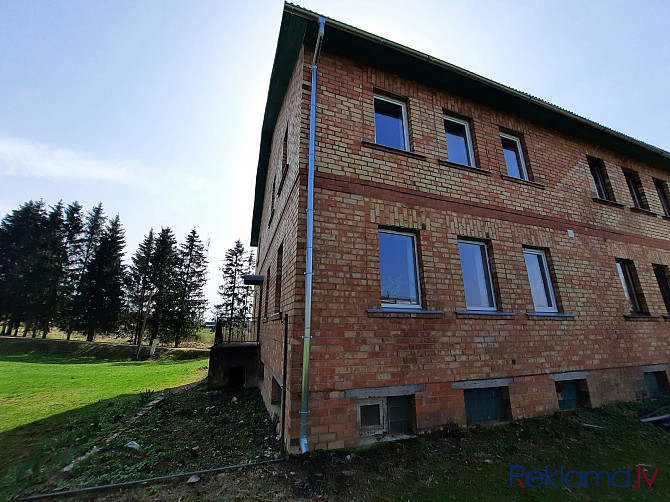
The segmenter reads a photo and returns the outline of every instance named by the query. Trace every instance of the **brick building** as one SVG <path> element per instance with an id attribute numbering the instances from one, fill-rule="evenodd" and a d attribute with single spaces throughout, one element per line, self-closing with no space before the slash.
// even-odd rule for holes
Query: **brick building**
<path id="1" fill-rule="evenodd" d="M 254 306 L 260 322 L 261 389 L 268 407 L 279 413 L 285 391 L 284 440 L 294 451 L 303 439 L 313 448 L 338 448 L 457 423 L 525 418 L 579 406 L 594 406 L 666 391 L 668 385 L 670 280 L 670 154 L 528 95 L 328 18 L 320 36 L 318 15 L 287 3 L 283 15 L 264 120 L 257 175 L 251 244 L 258 247 L 258 274 L 263 276 L 262 300 Z M 310 124 L 313 119 L 313 251 L 309 275 Z M 284 372 L 284 333 L 288 339 Z M 316 66 L 316 87 L 312 83 L 313 62 Z"/>

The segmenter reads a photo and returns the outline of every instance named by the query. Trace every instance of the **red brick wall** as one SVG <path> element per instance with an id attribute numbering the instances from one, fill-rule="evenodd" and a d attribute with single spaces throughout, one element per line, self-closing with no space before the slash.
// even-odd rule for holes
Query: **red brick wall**
<path id="1" fill-rule="evenodd" d="M 631 207 L 632 203 L 621 167 L 638 170 L 652 211 L 662 213 L 651 177 L 670 180 L 668 172 L 456 96 L 322 52 L 319 64 L 317 100 L 313 331 L 310 376 L 309 446 L 329 448 L 358 444 L 357 399 L 344 397 L 347 389 L 425 384 L 414 396 L 416 429 L 426 430 L 465 420 L 463 392 L 452 387 L 454 381 L 513 377 L 508 389 L 512 415 L 516 420 L 558 410 L 554 381 L 547 374 L 566 371 L 590 371 L 587 379 L 592 405 L 640 397 L 644 385 L 640 365 L 670 362 L 666 312 L 650 263 L 670 264 L 670 220 L 592 201 L 595 195 L 586 154 L 604 159 L 617 201 Z M 289 192 L 278 221 L 268 227 L 266 209 L 261 226 L 259 273 L 269 273 L 271 307 L 276 249 L 284 241 L 284 271 L 291 269 L 291 281 L 282 286 L 292 318 L 289 436 L 296 439 L 300 391 L 307 157 L 310 48 L 306 48 L 295 71 L 277 127 L 267 187 L 270 191 L 277 146 L 282 144 L 284 115 L 300 123 L 300 140 L 291 164 L 300 181 Z M 411 231 L 417 236 L 423 309 L 441 311 L 427 314 L 365 312 L 380 308 L 378 231 L 381 226 Z M 498 310 L 517 314 L 501 317 L 457 314 L 465 305 L 457 241 L 460 236 L 487 240 L 496 285 Z M 411 154 L 375 147 L 373 96 L 376 88 L 406 97 Z M 575 314 L 575 318 L 536 318 L 525 315 L 534 309 L 522 253 L 524 246 L 547 248 L 561 312 Z M 442 121 L 445 111 L 469 118 L 477 166 L 486 172 L 464 169 L 448 162 Z M 634 260 L 650 313 L 659 316 L 635 321 L 624 317 L 627 309 L 614 258 Z M 501 130 L 520 133 L 533 183 L 508 180 L 499 135 Z M 271 320 L 262 327 L 262 348 L 268 388 L 271 371 L 279 371 L 279 323 Z"/>

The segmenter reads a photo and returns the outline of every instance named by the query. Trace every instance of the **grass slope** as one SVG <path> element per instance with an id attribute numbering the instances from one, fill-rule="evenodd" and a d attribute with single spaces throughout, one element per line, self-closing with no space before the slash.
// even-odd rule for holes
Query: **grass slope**
<path id="1" fill-rule="evenodd" d="M 45 345 L 53 346 L 64 342 L 46 341 L 35 341 L 32 345 L 41 350 L 13 354 L 15 342 L 11 339 L 1 339 L 0 344 L 0 432 L 63 412 L 88 405 L 97 401 L 125 394 L 139 393 L 148 389 L 157 390 L 187 384 L 201 379 L 204 375 L 202 368 L 207 365 L 207 359 L 143 361 L 129 361 L 109 359 L 101 359 L 100 355 L 114 357 L 114 346 L 108 346 L 106 351 L 94 346 L 95 351 L 91 351 L 92 344 L 68 344 L 70 353 L 59 353 L 60 346 L 50 352 L 44 352 Z M 27 344 L 22 340 L 17 340 L 18 344 Z"/>
<path id="2" fill-rule="evenodd" d="M 0 338 L 0 500 L 7 500 L 28 487 L 42 484 L 76 457 L 90 450 L 135 414 L 147 400 L 146 389 L 157 390 L 184 385 L 202 379 L 206 374 L 207 359 L 202 358 L 202 351 L 162 351 L 160 360 L 137 362 L 130 360 L 134 354 L 134 348 L 122 345 L 23 339 Z"/>

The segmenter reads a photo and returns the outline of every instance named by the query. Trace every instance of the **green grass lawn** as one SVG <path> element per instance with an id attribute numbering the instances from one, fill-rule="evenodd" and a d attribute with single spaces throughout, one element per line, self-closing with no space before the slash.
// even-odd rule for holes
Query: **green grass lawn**
<path id="1" fill-rule="evenodd" d="M 33 339 L 0 338 L 0 500 L 8 500 L 23 489 L 43 483 L 79 455 L 83 454 L 122 425 L 146 403 L 146 389 L 157 391 L 198 381 L 205 377 L 208 362 L 201 351 L 161 351 L 159 360 L 133 361 L 135 350 L 132 346 Z"/>
<path id="2" fill-rule="evenodd" d="M 5 431 L 60 413 L 116 396 L 139 393 L 148 389 L 156 390 L 183 385 L 202 379 L 206 375 L 202 368 L 208 365 L 207 359 L 142 361 L 114 360 L 113 348 L 109 350 L 111 359 L 101 359 L 98 354 L 91 355 L 88 351 L 75 351 L 69 354 L 42 353 L 35 351 L 13 354 L 3 354 L 3 345 L 14 342 L 4 338 L 0 343 L 0 432 Z"/>

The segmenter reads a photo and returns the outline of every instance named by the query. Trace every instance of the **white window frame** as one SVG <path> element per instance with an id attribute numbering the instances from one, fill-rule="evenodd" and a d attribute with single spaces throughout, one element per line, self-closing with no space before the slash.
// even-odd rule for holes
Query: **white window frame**
<path id="1" fill-rule="evenodd" d="M 516 145 L 518 158 L 520 162 L 519 168 L 520 168 L 521 177 L 516 179 L 528 181 L 529 179 L 528 172 L 525 163 L 521 142 L 519 137 L 504 133 L 500 133 L 500 137 L 514 142 Z M 507 172 L 508 176 L 513 177 L 509 173 L 509 169 Z"/>
<path id="2" fill-rule="evenodd" d="M 466 310 L 471 311 L 497 311 L 497 303 L 495 291 L 493 285 L 493 278 L 492 276 L 489 258 L 489 251 L 487 243 L 475 240 L 459 239 L 458 244 L 463 243 L 475 245 L 484 248 L 484 254 L 486 261 L 485 266 L 487 267 L 489 284 L 491 295 L 493 305 L 488 307 L 476 306 L 471 306 L 467 304 L 467 295 L 465 295 L 465 277 L 463 276 L 462 259 L 459 251 L 459 258 L 461 266 L 461 273 L 464 286 L 464 290 L 463 291 L 466 303 Z"/>
<path id="3" fill-rule="evenodd" d="M 375 94 L 373 97 L 373 103 L 374 115 L 376 119 L 376 112 L 375 101 L 378 100 L 386 101 L 386 102 L 400 106 L 402 111 L 402 120 L 403 132 L 405 143 L 405 148 L 400 150 L 410 152 L 409 145 L 408 123 L 407 116 L 406 103 L 402 101 Z M 379 144 L 377 141 L 377 126 L 375 120 L 375 143 Z M 380 146 L 389 146 L 380 144 Z M 388 147 L 391 148 L 396 148 L 394 147 Z"/>
<path id="4" fill-rule="evenodd" d="M 631 268 L 635 266 L 632 261 L 623 259 L 616 259 L 616 267 L 622 286 L 625 297 L 630 307 L 631 314 L 645 314 L 642 302 L 642 294 L 637 290 L 633 274 L 637 273 Z"/>
<path id="5" fill-rule="evenodd" d="M 469 128 L 469 122 L 465 120 L 459 119 L 448 115 L 444 115 L 443 119 L 446 121 L 450 121 L 464 126 L 466 139 L 466 147 L 468 152 L 468 156 L 470 161 L 469 164 L 464 164 L 468 167 L 476 167 L 473 147 L 472 140 Z M 447 160 L 457 165 L 457 163 L 449 160 L 448 155 L 448 149 L 447 152 Z M 445 131 L 445 143 L 446 141 L 446 129 Z"/>
<path id="6" fill-rule="evenodd" d="M 540 265 L 543 269 L 544 275 L 548 282 L 548 284 L 544 284 L 545 290 L 549 290 L 550 301 L 553 307 L 539 307 L 534 304 L 535 312 L 558 312 L 558 308 L 555 297 L 553 285 L 546 257 L 546 254 L 543 250 L 530 248 L 523 248 L 523 254 L 532 254 L 541 257 L 540 261 Z M 532 284 L 530 284 L 530 276 L 529 278 L 529 283 L 531 287 L 531 293 L 532 291 Z"/>
<path id="7" fill-rule="evenodd" d="M 388 431 L 387 416 L 387 403 L 386 398 L 370 398 L 368 399 L 363 399 L 359 400 L 357 408 L 358 416 L 359 436 L 368 436 L 384 434 Z M 364 406 L 370 406 L 379 405 L 380 421 L 379 425 L 369 426 L 363 426 L 361 419 L 361 408 Z"/>
<path id="8" fill-rule="evenodd" d="M 381 308 L 398 309 L 409 309 L 416 310 L 422 308 L 421 289 L 418 260 L 417 243 L 417 239 L 415 233 L 397 231 L 384 229 L 379 229 L 377 234 L 384 233 L 400 235 L 412 238 L 414 257 L 414 266 L 417 289 L 417 303 L 413 304 L 381 303 Z M 381 249 L 379 255 L 379 264 L 381 264 Z M 380 274 L 380 293 L 381 291 L 381 272 Z"/>

